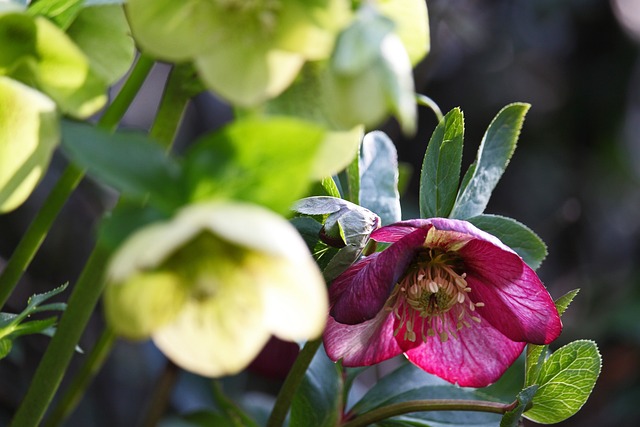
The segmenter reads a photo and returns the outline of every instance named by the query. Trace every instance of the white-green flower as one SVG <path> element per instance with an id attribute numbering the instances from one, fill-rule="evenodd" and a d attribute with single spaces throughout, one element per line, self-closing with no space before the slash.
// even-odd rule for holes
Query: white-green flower
<path id="1" fill-rule="evenodd" d="M 24 202 L 42 178 L 48 167 L 52 154 L 60 139 L 59 119 L 55 104 L 51 99 L 34 89 L 10 78 L 0 76 L 0 213 L 12 210 Z"/>
<path id="2" fill-rule="evenodd" d="M 281 93 L 294 79 L 305 61 L 325 58 L 330 55 L 336 34 L 350 16 L 349 2 L 344 0 L 130 0 L 127 4 L 128 16 L 134 37 L 143 50 L 160 58 L 172 61 L 192 60 L 206 85 L 221 96 L 236 104 L 246 106 L 253 105 Z"/>
<path id="3" fill-rule="evenodd" d="M 282 339 L 294 341 L 316 338 L 323 332 L 328 308 L 326 288 L 322 277 L 301 237 L 291 225 L 279 216 L 258 206 L 235 202 L 208 202 L 185 207 L 171 220 L 146 226 L 131 236 L 113 256 L 108 271 L 108 285 L 105 295 L 106 318 L 117 333 L 133 339 L 150 337 L 163 353 L 181 367 L 204 376 L 220 376 L 239 372 L 251 362 L 272 334 Z"/>

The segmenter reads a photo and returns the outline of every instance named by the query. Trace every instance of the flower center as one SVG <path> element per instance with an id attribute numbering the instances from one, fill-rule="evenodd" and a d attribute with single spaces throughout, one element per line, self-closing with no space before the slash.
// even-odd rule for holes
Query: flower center
<path id="1" fill-rule="evenodd" d="M 476 307 L 485 306 L 482 302 L 472 302 L 468 295 L 472 292 L 465 279 L 466 273 L 459 274 L 440 256 L 426 261 L 418 261 L 395 287 L 388 301 L 386 311 L 392 311 L 399 321 L 394 333 L 395 336 L 405 326 L 404 339 L 414 342 L 419 338 L 425 343 L 429 337 L 437 335 L 441 342 L 446 342 L 449 337 L 457 338 L 456 332 L 465 327 L 471 327 L 470 321 L 479 323 L 482 319 L 474 314 Z M 447 318 L 455 320 L 450 322 Z"/>

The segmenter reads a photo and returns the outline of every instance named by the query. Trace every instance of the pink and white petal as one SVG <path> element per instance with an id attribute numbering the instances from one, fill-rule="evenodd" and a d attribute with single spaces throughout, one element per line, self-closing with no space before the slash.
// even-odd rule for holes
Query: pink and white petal
<path id="1" fill-rule="evenodd" d="M 464 328 L 457 332 L 457 338 L 451 337 L 444 343 L 437 336 L 429 338 L 426 343 L 406 351 L 405 355 L 415 365 L 428 372 L 455 384 L 465 387 L 484 387 L 498 380 L 507 369 L 514 362 L 524 349 L 525 343 L 511 341 L 487 322 L 485 321 Z M 454 322 L 451 318 L 447 321 Z"/>
<path id="2" fill-rule="evenodd" d="M 474 238 L 489 242 L 500 248 L 510 252 L 514 252 L 509 247 L 505 245 L 496 237 L 478 228 L 469 222 L 462 220 L 443 218 L 433 218 L 429 220 L 436 229 L 444 231 L 451 231 L 465 234 Z"/>
<path id="3" fill-rule="evenodd" d="M 382 309 L 393 287 L 402 276 L 418 251 L 422 249 L 425 236 L 427 229 L 417 229 L 381 252 L 359 261 L 334 280 L 330 290 L 331 314 L 338 322 L 348 324 L 355 324 L 371 319 Z"/>
<path id="4" fill-rule="evenodd" d="M 562 329 L 562 324 L 553 300 L 535 272 L 514 253 L 504 251 L 488 242 L 473 240 L 458 252 L 464 260 L 467 283 L 472 290 L 469 295 L 472 301 L 484 303 L 484 307 L 477 307 L 479 315 L 506 336 L 515 341 L 522 341 L 537 344 L 548 344 L 558 337 Z"/>
<path id="5" fill-rule="evenodd" d="M 342 359 L 345 367 L 370 366 L 401 354 L 402 350 L 398 345 L 393 334 L 394 330 L 394 318 L 393 314 L 382 309 L 374 318 L 355 325 L 349 325 L 336 322 L 333 318 L 329 316 L 323 337 L 325 350 L 329 358 L 335 361 Z"/>

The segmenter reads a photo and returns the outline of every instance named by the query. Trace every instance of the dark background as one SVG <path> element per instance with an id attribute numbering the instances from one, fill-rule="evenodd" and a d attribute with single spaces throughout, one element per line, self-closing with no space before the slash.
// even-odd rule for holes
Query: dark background
<path id="1" fill-rule="evenodd" d="M 595 339 L 603 354 L 603 371 L 592 396 L 580 413 L 560 425 L 569 426 L 635 426 L 640 424 L 640 206 L 640 71 L 638 63 L 640 32 L 640 0 L 429 0 L 432 53 L 415 70 L 417 90 L 433 98 L 445 113 L 458 105 L 464 112 L 466 125 L 464 166 L 471 163 L 483 134 L 494 115 L 508 103 L 519 101 L 532 103 L 514 156 L 486 211 L 512 217 L 531 227 L 548 244 L 549 255 L 538 272 L 554 298 L 578 287 L 582 290 L 563 318 L 566 328 L 555 346 L 577 339 Z M 90 251 L 98 217 L 113 202 L 113 194 L 86 179 L 66 206 L 24 280 L 4 310 L 20 312 L 28 296 L 76 278 Z M 119 343 L 68 426 L 133 426 L 165 364 L 151 344 Z M 11 355 L 0 363 L 0 425 L 4 425 L 23 395 L 47 343 L 47 338 L 28 337 L 19 341 Z M 397 144 L 400 161 L 412 164 L 415 171 L 403 199 L 405 219 L 416 215 L 419 164 L 436 121 L 432 111 L 421 108 L 419 132 L 411 139 L 400 134 L 393 120 L 382 127 Z M 48 175 L 28 202 L 17 211 L 0 217 L 0 261 L 8 256 L 64 166 L 63 156 L 57 156 Z M 230 111 L 210 96 L 199 96 L 189 109 L 181 135 L 183 141 L 228 119 Z M 168 67 L 158 66 L 125 120 L 128 126 L 148 127 Z M 188 411 L 207 399 L 199 379 L 182 374 L 170 407 Z M 90 350 L 103 326 L 98 312 L 80 344 Z M 277 390 L 277 381 L 265 380 L 264 390 Z M 70 370 L 76 369 L 80 358 L 76 358 Z"/>

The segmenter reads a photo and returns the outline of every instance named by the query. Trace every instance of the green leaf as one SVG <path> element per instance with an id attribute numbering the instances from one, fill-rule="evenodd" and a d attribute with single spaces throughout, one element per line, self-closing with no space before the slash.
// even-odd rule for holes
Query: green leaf
<path id="1" fill-rule="evenodd" d="M 524 118 L 530 106 L 529 104 L 519 103 L 513 103 L 505 107 L 498 113 L 489 126 L 480 145 L 475 163 L 476 165 L 467 185 L 458 195 L 450 216 L 453 218 L 466 219 L 482 214 L 489 201 L 491 194 L 507 166 L 515 149 Z"/>
<path id="2" fill-rule="evenodd" d="M 484 231 L 497 237 L 505 244 L 515 251 L 534 270 L 538 268 L 547 254 L 547 248 L 543 241 L 530 229 L 516 220 L 503 216 L 483 214 L 467 220 Z"/>
<path id="3" fill-rule="evenodd" d="M 464 133 L 464 119 L 461 110 L 457 108 L 448 112 L 435 129 L 427 147 L 421 171 L 419 200 L 420 204 L 420 214 L 422 218 L 448 217 L 454 204 L 460 179 L 460 174 Z"/>
<path id="4" fill-rule="evenodd" d="M 67 31 L 70 37 L 89 59 L 92 70 L 98 75 L 109 85 L 113 84 L 128 71 L 135 57 L 135 47 L 122 6 L 118 5 L 102 5 L 93 7 L 86 7 L 81 10 Z"/>
<path id="5" fill-rule="evenodd" d="M 406 364 L 380 380 L 376 384 L 350 411 L 355 415 L 364 413 L 391 404 L 415 400 L 442 399 L 492 400 L 485 395 L 478 391 L 457 387 L 423 371 L 410 363 Z M 453 411 L 435 411 L 431 412 L 421 412 L 402 415 L 379 423 L 379 425 L 402 425 L 440 427 L 468 426 L 483 427 L 497 426 L 500 418 L 499 414 L 480 413 Z"/>
<path id="6" fill-rule="evenodd" d="M 396 148 L 387 135 L 379 131 L 374 131 L 365 135 L 360 154 L 360 190 L 359 195 L 360 205 L 379 215 L 384 226 L 401 220 L 401 213 L 400 198 L 398 190 L 398 182 L 399 176 L 397 154 Z"/>
<path id="7" fill-rule="evenodd" d="M 311 184 L 310 169 L 319 146 L 324 137 L 324 130 L 308 122 L 289 118 L 247 118 L 236 121 L 220 130 L 201 139 L 187 154 L 184 165 L 189 187 L 189 196 L 193 202 L 216 198 L 229 198 L 246 201 L 265 206 L 277 212 L 286 213 L 293 202 L 303 196 Z"/>
<path id="8" fill-rule="evenodd" d="M 314 357 L 292 401 L 290 419 L 290 426 L 335 427 L 340 419 L 342 403 L 342 393 L 343 383 L 340 365 L 333 362 L 328 358 L 323 350 L 319 350 Z"/>
<path id="9" fill-rule="evenodd" d="M 7 356 L 10 352 L 12 347 L 12 340 L 8 338 L 4 338 L 0 339 L 0 360 Z"/>
<path id="10" fill-rule="evenodd" d="M 359 145 L 356 155 L 347 167 L 344 172 L 346 175 L 346 186 L 346 195 L 345 199 L 360 206 L 361 176 L 360 164 L 362 160 L 361 157 L 362 153 Z"/>
<path id="11" fill-rule="evenodd" d="M 63 292 L 68 286 L 68 282 L 47 292 L 40 294 L 35 294 L 31 296 L 28 300 L 27 307 L 25 310 L 31 310 L 54 296 L 59 294 Z M 31 314 L 31 311 L 28 313 Z"/>
<path id="12" fill-rule="evenodd" d="M 560 316 L 562 316 L 577 294 L 579 293 L 580 289 L 575 289 L 568 292 L 554 301 L 557 309 Z"/>
<path id="13" fill-rule="evenodd" d="M 539 388 L 533 399 L 533 407 L 524 413 L 525 417 L 538 423 L 547 424 L 557 423 L 574 415 L 585 403 L 592 391 L 601 370 L 601 357 L 595 342 L 586 340 L 579 340 L 570 343 L 557 350 L 544 362 L 537 381 Z"/>
<path id="14" fill-rule="evenodd" d="M 39 0 L 36 2 L 32 2 L 26 11 L 32 15 L 42 15 L 55 23 L 59 27 L 64 30 L 68 28 L 82 8 L 83 6 L 83 0 Z"/>
<path id="15" fill-rule="evenodd" d="M 152 207 L 147 204 L 134 203 L 129 200 L 121 199 L 113 211 L 107 214 L 101 221 L 98 234 L 98 241 L 100 245 L 110 251 L 113 251 L 137 230 L 153 222 L 168 219 L 167 215 Z"/>
<path id="16" fill-rule="evenodd" d="M 60 139 L 59 119 L 54 102 L 43 94 L 10 78 L 0 76 L 0 213 L 8 212 L 16 208 L 26 200 L 39 182 L 48 168 L 51 157 Z M 0 43 L 3 47 L 0 51 L 0 62 L 5 47 L 5 43 Z"/>
<path id="17" fill-rule="evenodd" d="M 19 336 L 31 334 L 42 333 L 49 328 L 53 326 L 57 323 L 57 317 L 51 317 L 46 319 L 40 320 L 36 320 L 20 323 L 11 334 L 11 338 L 15 338 Z"/>
<path id="18" fill-rule="evenodd" d="M 527 346 L 525 362 L 525 385 L 528 386 L 536 383 L 541 369 L 544 362 L 547 358 L 549 353 L 548 349 L 548 345 L 540 345 L 528 344 Z M 557 309 L 561 317 L 580 290 L 576 289 L 568 292 L 554 301 Z"/>
<path id="19" fill-rule="evenodd" d="M 517 406 L 512 410 L 505 413 L 500 422 L 500 427 L 518 427 L 523 413 L 526 410 L 530 407 L 533 398 L 538 389 L 538 385 L 533 385 L 522 390 L 517 396 Z"/>
<path id="20" fill-rule="evenodd" d="M 180 184 L 180 167 L 164 150 L 141 133 L 125 132 L 110 133 L 86 124 L 63 122 L 63 146 L 71 158 L 78 164 L 88 169 L 91 174 L 102 182 L 113 187 L 134 200 L 144 201 L 148 199 L 150 204 L 164 210 L 171 210 L 183 203 Z"/>

